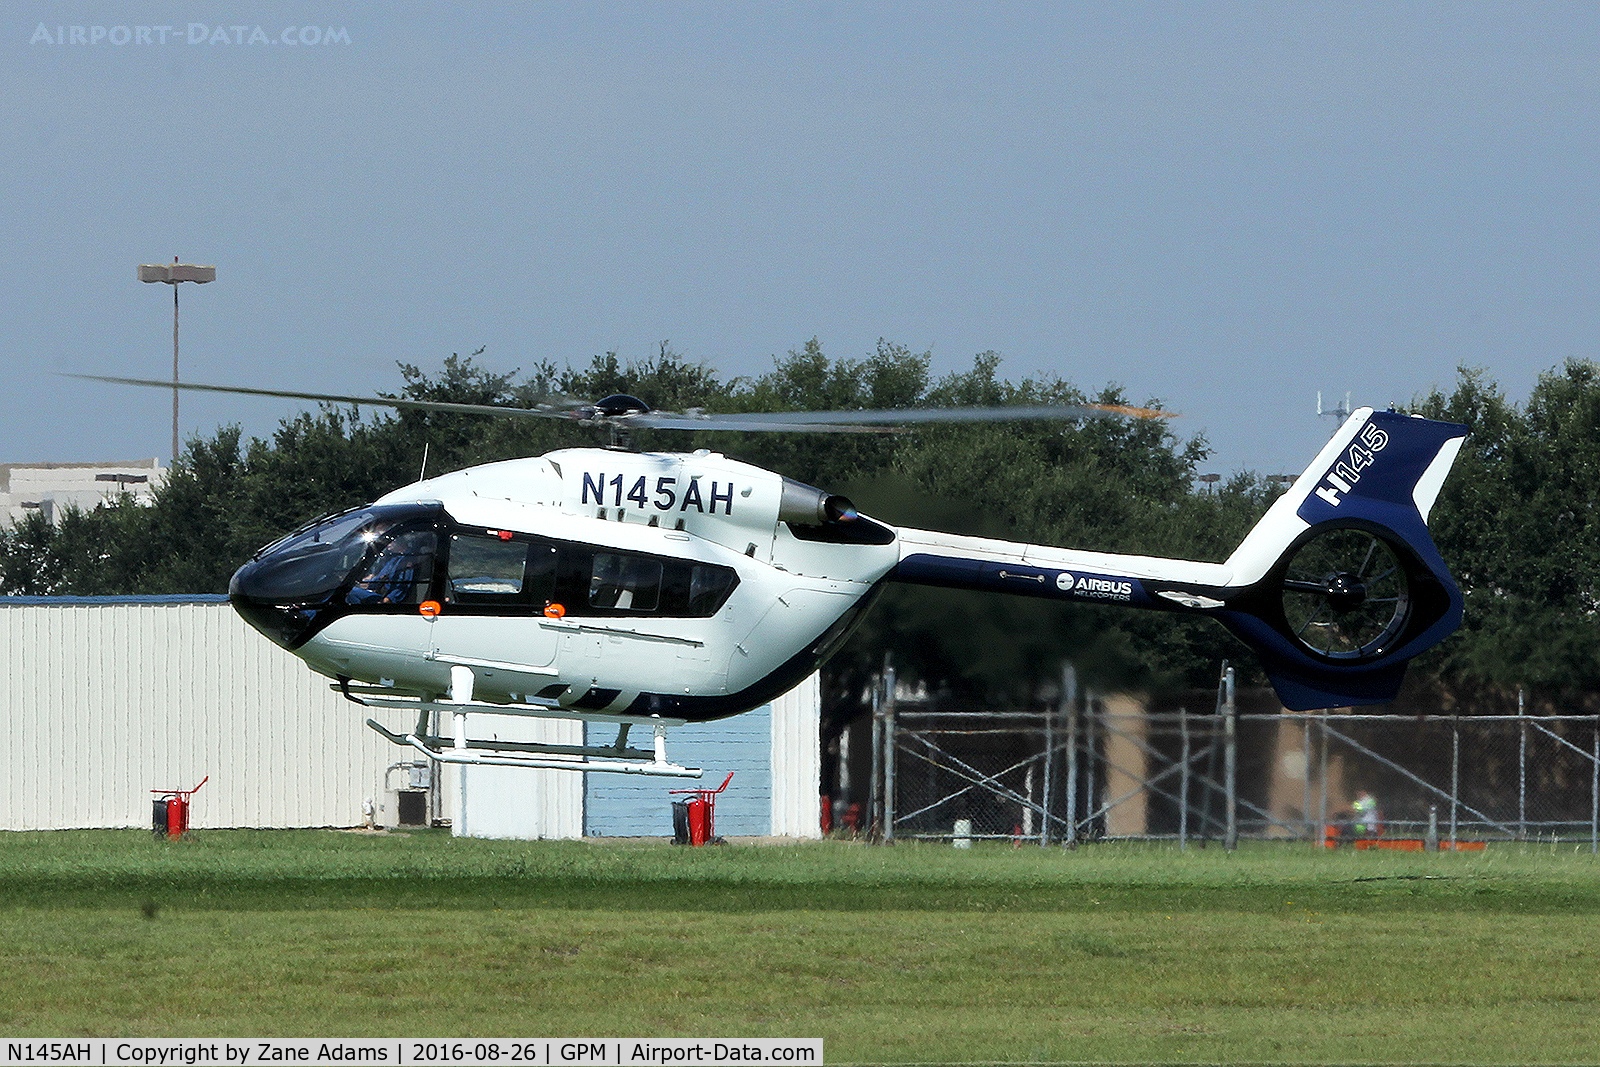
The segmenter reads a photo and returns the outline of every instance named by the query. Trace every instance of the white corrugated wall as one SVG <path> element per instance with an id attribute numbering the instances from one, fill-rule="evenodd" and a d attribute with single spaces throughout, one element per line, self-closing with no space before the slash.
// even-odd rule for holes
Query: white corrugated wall
<path id="1" fill-rule="evenodd" d="M 152 789 L 191 789 L 209 774 L 211 778 L 194 798 L 191 819 L 195 827 L 349 826 L 361 823 L 363 799 L 380 795 L 386 766 L 406 756 L 363 725 L 369 716 L 394 728 L 406 726 L 404 712 L 375 713 L 344 700 L 299 660 L 250 629 L 225 602 L 122 601 L 0 602 L 0 638 L 5 664 L 0 710 L 8 727 L 4 779 L 0 784 L 0 827 L 11 830 L 150 826 Z"/>
<path id="2" fill-rule="evenodd" d="M 248 627 L 225 601 L 156 600 L 132 602 L 117 599 L 68 601 L 0 600 L 0 638 L 5 662 L 0 708 L 8 728 L 0 795 L 0 830 L 150 826 L 152 789 L 190 789 L 209 775 L 190 812 L 194 827 L 359 826 L 365 798 L 385 802 L 387 767 L 416 759 L 416 753 L 392 745 L 363 725 L 371 717 L 402 733 L 413 726 L 412 712 L 358 707 L 330 690 L 328 681 Z M 452 769 L 441 792 L 447 817 L 458 817 L 457 833 L 497 837 L 577 837 L 583 833 L 584 775 L 479 767 L 466 782 Z M 813 676 L 771 706 L 771 834 L 816 837 L 819 761 L 817 678 Z M 475 731 L 534 730 L 542 740 L 576 744 L 583 738 L 580 724 L 569 722 L 474 724 Z M 468 818 L 457 816 L 464 790 Z M 674 787 L 692 787 L 693 781 L 667 780 Z"/>
<path id="3" fill-rule="evenodd" d="M 583 837 L 583 772 L 487 766 L 453 768 L 455 787 L 445 794 L 453 798 L 452 825 L 455 836 L 507 839 L 566 839 Z M 584 744 L 584 724 L 580 721 L 472 714 L 467 716 L 469 737 L 578 746 Z M 448 733 L 453 727 L 447 723 L 443 730 Z"/>
<path id="4" fill-rule="evenodd" d="M 820 676 L 814 672 L 796 687 L 773 702 L 771 719 L 772 803 L 771 833 L 778 836 L 820 838 Z"/>

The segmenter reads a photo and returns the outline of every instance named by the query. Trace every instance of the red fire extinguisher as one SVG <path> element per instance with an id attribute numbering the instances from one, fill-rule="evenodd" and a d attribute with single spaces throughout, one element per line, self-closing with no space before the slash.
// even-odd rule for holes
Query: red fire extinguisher
<path id="1" fill-rule="evenodd" d="M 192 796 L 210 779 L 208 774 L 191 790 L 172 790 L 152 789 L 151 793 L 159 795 L 153 803 L 153 831 L 157 837 L 180 838 L 187 833 L 189 826 L 189 809 Z"/>
<path id="2" fill-rule="evenodd" d="M 692 845 L 703 845 L 714 841 L 714 809 L 715 797 L 726 789 L 733 776 L 731 771 L 717 790 L 672 790 L 671 794 L 693 794 L 688 801 L 682 803 L 686 813 L 688 843 Z"/>

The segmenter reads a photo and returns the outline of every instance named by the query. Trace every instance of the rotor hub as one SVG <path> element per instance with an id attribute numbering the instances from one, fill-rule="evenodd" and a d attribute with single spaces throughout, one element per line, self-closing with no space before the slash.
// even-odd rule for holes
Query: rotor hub
<path id="1" fill-rule="evenodd" d="M 594 403 L 593 409 L 597 415 L 610 418 L 646 413 L 652 411 L 651 407 L 639 398 L 624 394 L 613 394 Z"/>
<path id="2" fill-rule="evenodd" d="M 1337 612 L 1348 613 L 1361 607 L 1367 599 L 1367 586 L 1357 575 L 1347 572 L 1339 572 L 1329 576 L 1326 580 L 1326 594 L 1329 605 Z"/>

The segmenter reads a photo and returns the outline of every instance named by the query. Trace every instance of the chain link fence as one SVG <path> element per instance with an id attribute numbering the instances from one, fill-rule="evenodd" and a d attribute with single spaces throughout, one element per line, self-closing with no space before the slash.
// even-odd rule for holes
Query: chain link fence
<path id="1" fill-rule="evenodd" d="M 1419 716 L 1273 713 L 1247 710 L 1268 701 L 1264 694 L 1233 694 L 1230 676 L 1219 689 L 1215 708 L 1151 714 L 1131 699 L 1069 694 L 1057 705 L 1024 712 L 941 709 L 884 699 L 873 722 L 870 819 L 882 838 L 931 838 L 964 842 L 995 838 L 1050 846 L 1104 838 L 1176 839 L 1182 844 L 1231 843 L 1240 838 L 1300 840 L 1327 845 L 1355 842 L 1365 847 L 1474 848 L 1494 840 L 1566 842 L 1600 851 L 1600 715 Z M 1363 792 L 1376 799 L 1378 827 L 1362 827 L 1354 809 Z"/>

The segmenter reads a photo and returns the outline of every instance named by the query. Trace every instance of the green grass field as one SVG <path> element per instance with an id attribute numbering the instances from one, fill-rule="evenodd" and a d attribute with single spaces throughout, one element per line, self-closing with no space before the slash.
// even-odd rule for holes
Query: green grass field
<path id="1" fill-rule="evenodd" d="M 1600 1061 L 1600 868 L 1587 849 L 1506 845 L 1468 856 L 1321 852 L 1304 845 L 1250 845 L 1236 852 L 1106 843 L 1076 850 L 918 845 L 875 848 L 840 842 L 679 850 L 663 843 L 458 841 L 436 831 L 376 836 L 310 831 L 202 831 L 181 843 L 110 831 L 0 834 L 0 1031 L 7 1036 L 587 1036 L 824 1037 L 828 1062 L 1365 1063 L 1592 1063 Z"/>

